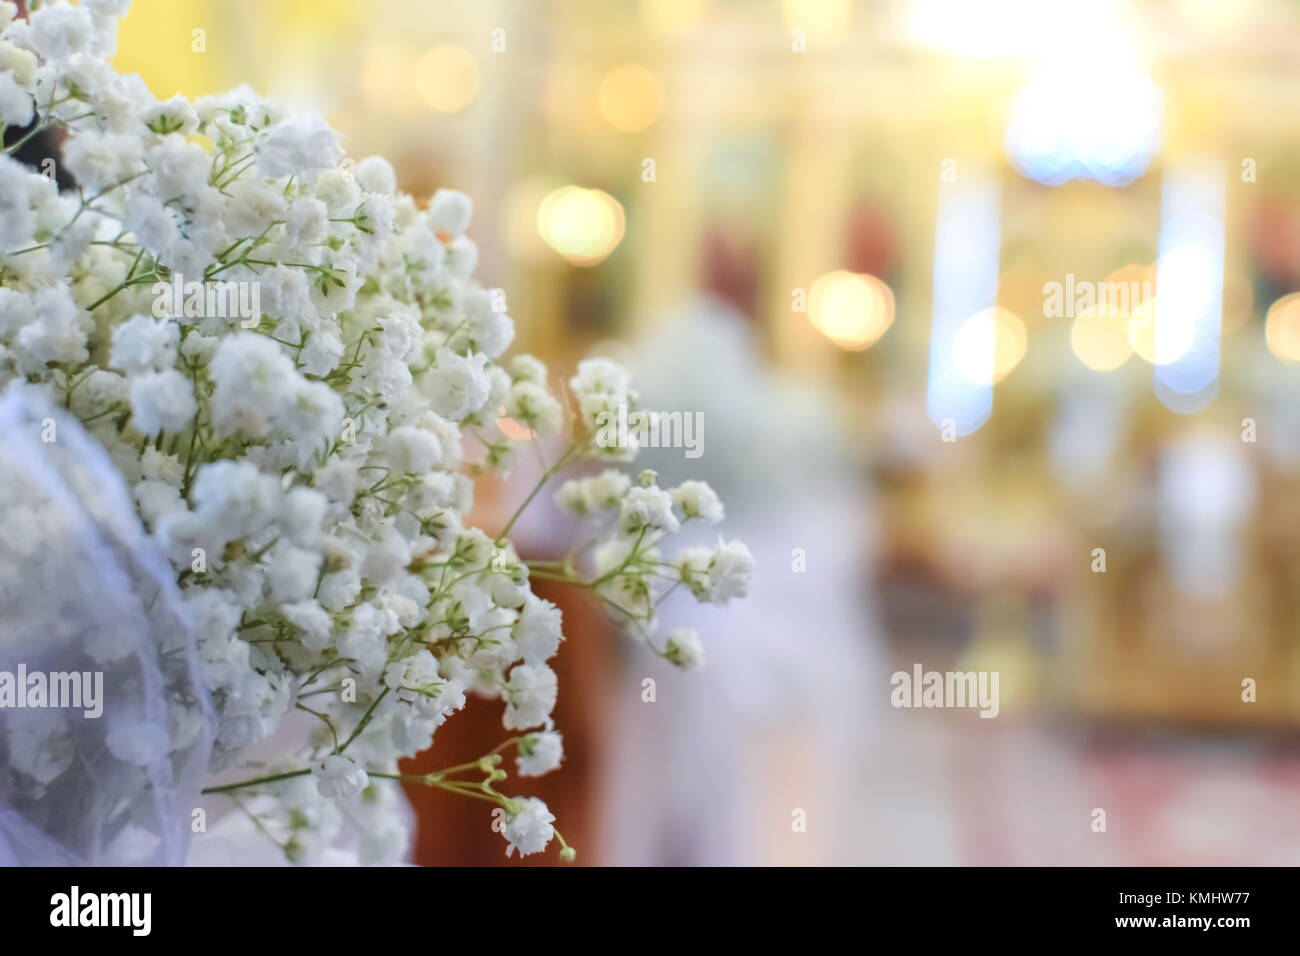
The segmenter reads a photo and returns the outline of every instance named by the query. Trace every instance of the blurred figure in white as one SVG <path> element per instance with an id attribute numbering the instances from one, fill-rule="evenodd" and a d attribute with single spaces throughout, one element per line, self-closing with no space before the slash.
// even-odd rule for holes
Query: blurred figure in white
<path id="1" fill-rule="evenodd" d="M 709 660 L 703 670 L 684 675 L 632 642 L 627 643 L 606 784 L 606 864 L 820 864 L 869 862 L 871 829 L 886 823 L 874 809 L 869 774 L 881 771 L 874 711 L 887 702 L 889 687 L 868 596 L 872 504 L 867 485 L 853 476 L 853 446 L 837 422 L 832 397 L 781 382 L 765 368 L 746 318 L 719 300 L 704 298 L 630 355 L 643 409 L 703 416 L 701 454 L 686 448 L 644 449 L 636 467 L 654 468 L 665 489 L 691 477 L 708 481 L 726 504 L 725 536 L 745 540 L 759 565 L 750 596 L 721 611 L 676 592 L 661 608 L 664 629 L 686 625 L 698 629 Z M 716 529 L 701 529 L 689 544 L 716 543 Z M 646 701 L 645 679 L 654 679 L 654 702 Z"/>

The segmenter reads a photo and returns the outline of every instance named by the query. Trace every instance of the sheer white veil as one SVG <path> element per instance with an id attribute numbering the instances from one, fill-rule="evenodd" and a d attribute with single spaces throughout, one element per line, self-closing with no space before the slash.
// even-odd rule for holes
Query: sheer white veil
<path id="1" fill-rule="evenodd" d="M 146 535 L 121 477 L 104 452 L 72 416 L 54 406 L 39 390 L 18 384 L 0 399 L 0 672 L 67 676 L 60 680 L 92 697 L 97 679 L 102 689 L 94 706 L 53 707 L 51 680 L 42 706 L 0 706 L 0 864 L 172 865 L 183 864 L 215 731 L 213 708 L 200 678 L 192 628 L 171 567 Z M 28 693 L 22 703 L 39 704 L 42 698 Z"/>

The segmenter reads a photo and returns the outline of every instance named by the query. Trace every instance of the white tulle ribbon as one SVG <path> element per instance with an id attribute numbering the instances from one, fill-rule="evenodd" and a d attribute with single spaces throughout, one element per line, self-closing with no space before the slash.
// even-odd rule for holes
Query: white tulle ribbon
<path id="1" fill-rule="evenodd" d="M 184 862 L 215 730 L 214 711 L 200 678 L 193 631 L 172 570 L 142 528 L 121 475 L 98 445 L 69 414 L 51 405 L 38 390 L 19 385 L 0 398 L 0 704 L 0 864 L 178 865 Z M 91 697 L 98 681 L 100 699 L 66 707 L 76 686 Z"/>

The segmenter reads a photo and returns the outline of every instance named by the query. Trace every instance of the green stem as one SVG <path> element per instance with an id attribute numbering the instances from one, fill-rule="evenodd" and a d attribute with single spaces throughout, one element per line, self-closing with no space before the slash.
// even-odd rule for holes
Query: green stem
<path id="1" fill-rule="evenodd" d="M 309 775 L 312 771 L 308 769 L 301 769 L 247 780 L 216 787 L 206 788 L 201 791 L 202 794 L 213 794 L 224 793 L 259 785 Z"/>
<path id="2" fill-rule="evenodd" d="M 335 754 L 341 754 L 356 739 L 369 723 L 378 704 L 382 701 L 389 691 L 389 687 L 385 687 L 383 691 L 379 694 L 369 707 L 352 733 L 341 747 L 336 747 Z"/>
<path id="3" fill-rule="evenodd" d="M 514 512 L 496 539 L 498 545 L 505 541 L 509 533 L 520 516 L 527 507 L 550 479 L 584 447 L 584 443 L 574 442 L 561 456 L 554 464 L 543 473 L 534 488 Z"/>

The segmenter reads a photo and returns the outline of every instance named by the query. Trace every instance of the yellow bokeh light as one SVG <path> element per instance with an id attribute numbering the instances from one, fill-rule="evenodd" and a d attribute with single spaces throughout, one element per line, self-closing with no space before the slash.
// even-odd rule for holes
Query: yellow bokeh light
<path id="1" fill-rule="evenodd" d="M 1281 298 L 1270 307 L 1266 320 L 1266 341 L 1269 349 L 1277 359 L 1289 362 L 1300 362 L 1300 293 L 1292 293 Z"/>
<path id="2" fill-rule="evenodd" d="M 1146 350 L 1151 342 L 1149 334 L 1150 316 L 1154 314 L 1155 266 L 1133 263 L 1114 270 L 1098 285 L 1095 304 L 1078 312 L 1071 329 L 1071 347 L 1075 354 L 1088 368 L 1098 371 L 1110 371 L 1123 365 L 1133 355 L 1138 343 Z"/>
<path id="3" fill-rule="evenodd" d="M 876 342 L 892 323 L 894 316 L 894 296 L 888 285 L 873 276 L 839 270 L 825 275 L 814 282 L 809 293 L 808 310 L 813 325 L 839 347 L 848 350 L 864 350 Z"/>
<path id="4" fill-rule="evenodd" d="M 966 380 L 979 385 L 992 385 L 1002 381 L 1020 362 L 1027 352 L 1027 334 L 1023 321 L 1009 310 L 995 306 L 976 313 L 959 328 L 953 340 L 954 367 Z"/>
<path id="5" fill-rule="evenodd" d="M 428 106 L 439 112 L 456 112 L 462 110 L 474 100 L 480 88 L 480 69 L 477 59 L 468 51 L 451 43 L 435 47 L 423 54 L 415 66 L 415 85 L 417 93 Z"/>
<path id="6" fill-rule="evenodd" d="M 1122 365 L 1132 356 L 1134 349 L 1129 336 L 1129 316 L 1098 315 L 1095 310 L 1086 310 L 1075 318 L 1071 331 L 1071 347 L 1076 355 L 1088 368 L 1098 371 L 1110 371 Z"/>
<path id="7" fill-rule="evenodd" d="M 1156 269 L 1154 265 L 1144 265 L 1135 263 L 1118 268 L 1108 275 L 1098 290 L 1096 307 L 1099 312 L 1105 311 L 1113 318 L 1130 318 L 1155 296 Z"/>
<path id="8" fill-rule="evenodd" d="M 643 19 L 650 28 L 657 31 L 667 33 L 679 31 L 692 27 L 698 22 L 704 10 L 705 0 L 641 0 L 640 11 Z"/>
<path id="9" fill-rule="evenodd" d="M 835 33 L 842 32 L 848 27 L 852 11 L 851 0 L 782 0 L 782 13 L 786 24 L 792 28 L 799 28 L 820 33 Z"/>
<path id="10" fill-rule="evenodd" d="M 637 132 L 650 126 L 659 116 L 663 109 L 664 101 L 663 84 L 657 75 L 642 65 L 631 63 L 613 69 L 602 79 L 597 92 L 597 104 L 602 117 L 614 127 L 625 132 Z"/>
<path id="11" fill-rule="evenodd" d="M 600 190 L 566 186 L 551 192 L 543 199 L 537 213 L 537 230 L 546 243 L 567 260 L 575 265 L 590 266 L 599 263 L 615 249 L 623 237 L 625 224 L 622 206 L 610 195 Z"/>

